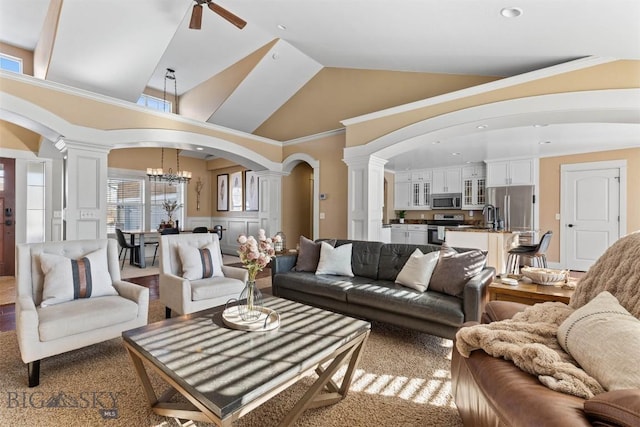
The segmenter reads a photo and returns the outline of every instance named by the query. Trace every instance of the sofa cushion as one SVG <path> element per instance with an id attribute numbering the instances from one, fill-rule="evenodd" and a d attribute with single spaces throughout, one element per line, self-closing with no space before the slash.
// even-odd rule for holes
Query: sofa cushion
<path id="1" fill-rule="evenodd" d="M 321 244 L 320 258 L 318 264 L 315 274 L 318 275 L 326 274 L 331 275 L 338 275 L 352 277 L 354 276 L 351 266 L 352 246 L 351 244 L 346 244 L 335 248 L 326 242 L 322 241 Z"/>
<path id="2" fill-rule="evenodd" d="M 640 354 L 640 321 L 630 314 L 611 293 L 604 291 L 585 305 L 574 311 L 559 327 L 557 333 L 559 343 L 579 364 L 581 368 L 594 378 L 607 390 L 614 390 L 640 388 L 640 371 L 637 359 Z"/>
<path id="3" fill-rule="evenodd" d="M 375 280 L 378 280 L 378 275 L 380 255 L 381 249 L 385 243 L 373 241 L 361 241 L 355 240 L 349 242 L 353 245 L 351 262 L 352 270 L 355 276 L 363 277 Z M 341 245 L 341 241 L 337 241 L 336 246 L 337 247 Z"/>
<path id="4" fill-rule="evenodd" d="M 353 281 L 359 279 L 356 277 L 352 278 L 344 276 L 331 276 L 317 275 L 307 272 L 289 272 L 282 274 L 277 274 L 274 279 L 277 283 L 277 288 L 284 288 L 332 299 L 339 301 L 346 302 L 346 290 L 353 286 Z"/>
<path id="5" fill-rule="evenodd" d="M 104 296 L 87 299 L 80 299 L 50 306 L 41 307 L 37 309 L 39 322 L 38 328 L 40 341 L 51 341 L 57 339 L 103 328 L 130 321 L 136 318 L 138 314 L 138 304 L 128 299 L 118 296 Z"/>
<path id="6" fill-rule="evenodd" d="M 460 253 L 443 243 L 440 253 L 438 262 L 430 280 L 429 289 L 462 298 L 465 285 L 468 280 L 482 271 L 486 263 L 486 252 L 478 250 L 472 250 Z"/>
<path id="7" fill-rule="evenodd" d="M 382 280 L 395 281 L 399 273 L 417 247 L 424 254 L 440 251 L 440 246 L 432 245 L 393 244 L 385 244 L 380 250 L 380 257 L 378 271 L 378 280 Z"/>
<path id="8" fill-rule="evenodd" d="M 321 242 L 315 242 L 303 236 L 300 236 L 299 243 L 299 249 L 296 264 L 292 270 L 302 272 L 315 272 L 317 268 L 320 256 Z M 335 247 L 335 240 L 322 240 Z"/>
<path id="9" fill-rule="evenodd" d="M 191 280 L 195 280 L 214 277 L 224 277 L 217 254 L 220 252 L 218 240 L 214 240 L 209 243 L 199 248 L 188 243 L 184 242 L 179 242 L 177 247 L 182 266 L 182 277 Z"/>
<path id="10" fill-rule="evenodd" d="M 447 325 L 458 327 L 464 322 L 464 315 L 462 301 L 455 297 L 432 291 L 421 292 L 387 281 L 371 281 L 367 283 L 353 283 L 347 291 L 347 302 L 351 304 L 357 304 L 376 308 L 381 310 L 414 317 Z"/>
<path id="11" fill-rule="evenodd" d="M 198 280 L 194 280 L 190 282 L 191 288 L 191 295 L 192 301 L 206 300 L 207 299 L 218 298 L 225 295 L 231 298 L 235 297 L 238 298 L 244 287 L 244 283 L 240 280 L 232 278 L 222 277 L 214 277 Z"/>
<path id="12" fill-rule="evenodd" d="M 414 252 L 409 258 L 396 278 L 395 283 L 412 288 L 421 292 L 426 291 L 429 281 L 438 261 L 439 254 L 434 252 L 423 254 L 417 247 Z"/>
<path id="13" fill-rule="evenodd" d="M 46 253 L 40 253 L 40 262 L 44 277 L 42 307 L 58 304 L 82 298 L 87 298 L 111 295 L 119 295 L 112 285 L 111 277 L 108 270 L 107 255 L 107 248 L 105 247 L 74 260 L 61 255 Z"/>

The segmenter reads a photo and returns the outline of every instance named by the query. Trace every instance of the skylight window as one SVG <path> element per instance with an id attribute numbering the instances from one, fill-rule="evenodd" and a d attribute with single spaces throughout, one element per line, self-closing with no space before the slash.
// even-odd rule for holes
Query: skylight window
<path id="1" fill-rule="evenodd" d="M 0 69 L 9 71 L 17 73 L 23 73 L 23 68 L 22 59 L 0 53 Z"/>
<path id="2" fill-rule="evenodd" d="M 162 99 L 151 96 L 150 95 L 142 94 L 138 100 L 136 104 L 152 109 L 165 112 L 172 112 L 172 103 L 169 101 L 165 101 Z"/>

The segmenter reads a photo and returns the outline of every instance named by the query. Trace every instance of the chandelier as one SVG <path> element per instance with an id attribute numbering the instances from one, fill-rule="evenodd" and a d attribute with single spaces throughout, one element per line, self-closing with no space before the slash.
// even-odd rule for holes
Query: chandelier
<path id="1" fill-rule="evenodd" d="M 179 150 L 176 148 L 176 163 L 177 169 L 174 173 L 171 167 L 167 172 L 164 172 L 164 148 L 161 149 L 161 168 L 147 168 L 147 175 L 150 181 L 174 183 L 188 183 L 191 179 L 192 173 L 188 171 L 184 171 L 180 170 L 179 161 Z"/>
<path id="2" fill-rule="evenodd" d="M 165 174 L 164 169 L 164 148 L 162 148 L 161 155 L 161 168 L 147 168 L 147 175 L 150 181 L 174 183 L 189 183 L 192 176 L 192 172 L 180 170 L 179 159 L 179 150 L 176 148 L 176 166 L 177 170 L 175 172 L 170 168 Z M 174 70 L 167 67 L 164 80 L 163 103 L 163 108 L 166 113 L 167 101 L 166 103 L 167 80 L 173 80 L 174 84 L 174 101 L 176 105 L 176 115 L 177 113 L 177 104 L 178 100 L 177 91 L 177 84 Z"/>

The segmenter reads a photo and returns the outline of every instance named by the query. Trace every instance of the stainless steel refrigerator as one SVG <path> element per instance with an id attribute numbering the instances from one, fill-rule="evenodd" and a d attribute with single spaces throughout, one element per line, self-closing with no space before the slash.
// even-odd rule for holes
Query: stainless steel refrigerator
<path id="1" fill-rule="evenodd" d="M 507 187 L 490 187 L 486 189 L 487 193 L 487 203 L 496 207 L 500 219 L 504 220 L 504 229 L 511 231 L 524 232 L 520 234 L 520 243 L 525 243 L 528 237 L 535 243 L 534 205 L 535 199 L 534 186 L 509 186 Z"/>

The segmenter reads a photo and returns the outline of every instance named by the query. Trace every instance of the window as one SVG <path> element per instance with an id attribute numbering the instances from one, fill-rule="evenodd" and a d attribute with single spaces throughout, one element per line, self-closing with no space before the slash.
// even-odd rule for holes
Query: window
<path id="1" fill-rule="evenodd" d="M 27 188 L 26 243 L 37 243 L 45 241 L 45 163 L 32 161 L 27 163 Z"/>
<path id="2" fill-rule="evenodd" d="M 108 178 L 107 203 L 107 233 L 115 233 L 116 228 L 123 230 L 140 230 L 144 229 L 144 179 Z"/>
<path id="3" fill-rule="evenodd" d="M 168 221 L 168 216 L 162 205 L 164 201 L 176 201 L 179 205 L 183 206 L 185 202 L 185 184 L 148 181 L 145 174 L 116 169 L 110 169 L 108 178 L 107 201 L 107 234 L 114 234 L 116 228 L 123 230 L 153 230 L 158 228 L 162 221 Z M 184 210 L 181 206 L 174 214 L 173 219 L 183 224 Z"/>
<path id="4" fill-rule="evenodd" d="M 138 100 L 136 104 L 152 109 L 165 112 L 172 112 L 172 104 L 170 101 L 166 101 L 146 94 L 142 94 Z"/>
<path id="5" fill-rule="evenodd" d="M 22 63 L 22 59 L 14 57 L 4 54 L 0 54 L 0 69 L 9 71 L 17 73 L 23 73 Z"/>

